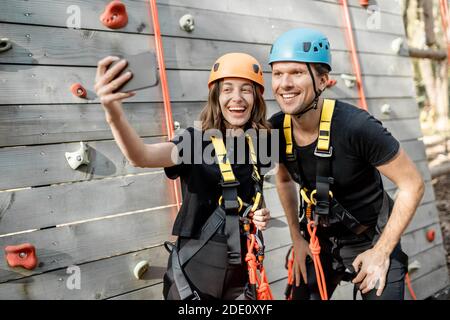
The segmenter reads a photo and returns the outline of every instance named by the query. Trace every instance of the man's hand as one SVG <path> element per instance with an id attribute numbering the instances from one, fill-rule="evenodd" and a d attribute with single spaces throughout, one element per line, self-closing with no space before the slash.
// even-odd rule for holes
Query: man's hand
<path id="1" fill-rule="evenodd" d="M 295 258 L 294 265 L 295 285 L 298 287 L 300 284 L 300 277 L 303 277 L 304 282 L 306 285 L 307 281 L 306 258 L 308 255 L 311 257 L 313 256 L 309 247 L 309 243 L 302 237 L 299 239 L 293 241 L 294 253 Z"/>
<path id="2" fill-rule="evenodd" d="M 389 268 L 390 262 L 389 255 L 382 251 L 375 248 L 372 248 L 358 255 L 352 264 L 355 270 L 359 274 L 351 281 L 354 283 L 360 283 L 359 289 L 364 294 L 375 288 L 377 289 L 376 295 L 380 297 L 386 284 L 387 273 Z"/>
<path id="3" fill-rule="evenodd" d="M 251 216 L 252 219 L 254 224 L 258 229 L 262 231 L 266 229 L 267 227 L 268 222 L 270 219 L 270 213 L 269 209 L 265 208 L 261 208 L 263 209 L 256 210 Z"/>

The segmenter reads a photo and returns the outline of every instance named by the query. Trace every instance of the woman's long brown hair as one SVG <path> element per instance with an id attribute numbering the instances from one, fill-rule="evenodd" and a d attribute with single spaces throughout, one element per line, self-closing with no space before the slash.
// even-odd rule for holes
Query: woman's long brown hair
<path id="1" fill-rule="evenodd" d="M 200 120 L 202 123 L 202 130 L 204 131 L 210 129 L 218 129 L 225 133 L 226 131 L 226 121 L 222 114 L 219 101 L 219 98 L 221 87 L 223 80 L 219 80 L 214 82 L 211 86 L 209 91 L 208 100 L 200 115 Z M 250 118 L 244 129 L 252 128 L 257 130 L 262 129 L 270 130 L 270 125 L 266 119 L 267 107 L 264 99 L 261 93 L 260 85 L 254 84 L 254 104 Z"/>

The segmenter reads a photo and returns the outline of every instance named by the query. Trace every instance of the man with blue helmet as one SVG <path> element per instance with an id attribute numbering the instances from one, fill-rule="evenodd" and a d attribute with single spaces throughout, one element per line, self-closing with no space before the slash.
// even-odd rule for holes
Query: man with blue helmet
<path id="1" fill-rule="evenodd" d="M 363 299 L 404 299 L 404 278 L 407 271 L 407 257 L 401 249 L 400 238 L 412 218 L 424 192 L 423 179 L 396 139 L 370 113 L 338 100 L 325 99 L 320 96 L 326 88 L 332 66 L 330 43 L 325 35 L 315 30 L 307 29 L 293 29 L 281 35 L 272 46 L 269 61 L 272 68 L 272 90 L 281 110 L 270 119 L 273 128 L 281 130 L 280 139 L 280 164 L 276 176 L 277 190 L 288 221 L 294 251 L 293 270 L 294 285 L 288 286 L 287 299 L 327 299 L 342 280 L 355 282 L 354 297 L 359 289 Z M 394 203 L 384 190 L 380 173 L 390 179 L 399 189 Z M 300 188 L 300 205 L 298 201 L 296 182 Z M 320 267 L 315 269 L 322 262 L 323 276 Z"/>

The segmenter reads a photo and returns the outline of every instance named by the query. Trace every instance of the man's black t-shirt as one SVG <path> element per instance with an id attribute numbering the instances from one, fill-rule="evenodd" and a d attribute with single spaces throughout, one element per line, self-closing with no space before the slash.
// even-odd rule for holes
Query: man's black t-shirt
<path id="1" fill-rule="evenodd" d="M 337 100 L 332 119 L 330 137 L 333 149 L 331 174 L 335 183 L 329 186 L 335 198 L 357 219 L 363 224 L 370 225 L 375 224 L 383 200 L 383 186 L 379 171 L 375 168 L 391 160 L 399 151 L 399 142 L 383 127 L 381 123 L 367 112 L 349 104 Z M 299 147 L 294 143 L 297 159 L 305 186 L 309 189 L 315 189 L 317 159 L 314 152 L 318 140 L 307 146 Z M 283 131 L 283 124 L 284 114 L 280 112 L 273 115 L 270 120 L 273 128 L 280 130 L 280 163 L 286 163 L 285 151 L 286 147 Z M 292 171 L 291 176 L 295 180 Z"/>
<path id="2" fill-rule="evenodd" d="M 177 145 L 179 155 L 182 160 L 180 164 L 164 169 L 168 178 L 173 179 L 180 177 L 182 189 L 182 205 L 173 226 L 173 235 L 185 237 L 198 237 L 201 228 L 218 205 L 218 200 L 222 194 L 220 183 L 222 177 L 217 163 L 211 163 L 211 159 L 215 160 L 215 152 L 210 139 L 203 139 L 203 132 L 191 127 L 185 130 L 183 134 L 176 137 L 171 141 Z M 252 178 L 253 166 L 250 161 L 248 145 L 242 137 L 231 139 L 224 139 L 234 175 L 239 184 L 237 188 L 238 195 L 245 203 L 250 203 L 255 195 L 255 183 Z M 254 148 L 259 151 L 257 139 L 253 139 Z M 259 156 L 257 164 L 260 174 L 262 166 L 259 162 Z M 271 140 L 264 139 L 264 143 Z M 189 153 L 186 148 L 191 148 Z M 202 155 L 207 155 L 206 160 Z"/>

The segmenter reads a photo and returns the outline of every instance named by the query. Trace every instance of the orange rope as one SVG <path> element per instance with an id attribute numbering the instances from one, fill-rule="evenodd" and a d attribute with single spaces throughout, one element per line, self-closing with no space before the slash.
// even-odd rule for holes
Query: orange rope
<path id="1" fill-rule="evenodd" d="M 295 256 L 294 249 L 292 246 L 291 251 L 291 257 L 288 259 L 287 264 L 288 274 L 288 278 L 287 283 L 290 288 L 289 292 L 286 292 L 286 300 L 292 300 L 292 287 L 294 284 L 294 266 Z"/>
<path id="2" fill-rule="evenodd" d="M 406 283 L 411 296 L 413 300 L 417 300 L 415 293 L 412 288 L 411 281 L 409 275 L 409 273 L 406 273 L 405 278 Z"/>
<path id="3" fill-rule="evenodd" d="M 328 300 L 327 290 L 326 285 L 325 277 L 321 263 L 320 258 L 320 254 L 321 248 L 319 243 L 319 239 L 316 236 L 317 227 L 313 221 L 309 221 L 307 225 L 308 232 L 310 236 L 310 242 L 309 246 L 312 254 L 313 254 L 313 259 L 319 292 L 322 300 Z"/>
<path id="4" fill-rule="evenodd" d="M 264 267 L 261 262 L 257 261 L 255 253 L 261 248 L 259 248 L 254 234 L 249 234 L 247 241 L 247 253 L 245 259 L 247 263 L 248 270 L 249 276 L 249 281 L 250 285 L 255 286 L 257 295 L 256 298 L 258 300 L 273 300 L 273 296 L 268 282 Z M 258 277 L 258 269 L 260 272 L 260 277 Z"/>
<path id="5" fill-rule="evenodd" d="M 356 50 L 356 47 L 354 39 L 351 21 L 348 6 L 347 0 L 341 0 L 343 7 L 344 19 L 346 27 L 346 36 L 348 44 L 350 48 L 351 54 L 351 58 L 353 67 L 357 81 L 357 86 L 359 94 L 359 99 L 360 107 L 365 110 L 368 110 L 368 108 L 364 91 L 362 79 L 360 66 Z"/>
<path id="6" fill-rule="evenodd" d="M 172 112 L 166 72 L 162 42 L 159 20 L 158 15 L 158 11 L 156 3 L 156 0 L 149 0 L 150 8 L 150 14 L 152 19 L 153 25 L 155 42 L 155 46 L 159 68 L 159 73 L 161 81 L 162 90 L 164 105 L 166 125 L 167 132 L 169 140 L 173 139 L 174 135 L 174 128 L 172 116 Z M 180 208 L 179 185 L 179 179 L 175 180 L 172 180 L 172 185 L 174 193 L 176 204 L 179 211 Z"/>

